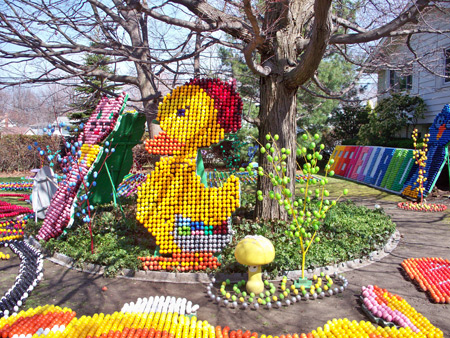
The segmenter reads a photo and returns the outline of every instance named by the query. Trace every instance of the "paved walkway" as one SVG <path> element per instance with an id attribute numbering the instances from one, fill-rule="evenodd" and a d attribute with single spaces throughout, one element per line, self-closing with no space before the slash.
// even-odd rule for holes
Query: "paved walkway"
<path id="1" fill-rule="evenodd" d="M 357 203 L 373 207 L 376 203 L 383 207 L 387 213 L 391 215 L 402 237 L 399 244 L 392 254 L 377 262 L 363 268 L 344 273 L 349 282 L 349 288 L 341 295 L 314 301 L 304 301 L 280 310 L 242 310 L 219 307 L 207 298 L 204 284 L 184 284 L 160 283 L 120 279 L 109 279 L 96 275 L 73 271 L 50 262 L 45 262 L 45 278 L 29 299 L 27 305 L 32 307 L 48 303 L 69 307 L 76 311 L 78 316 L 89 315 L 100 312 L 109 313 L 120 310 L 123 303 L 135 301 L 139 297 L 162 295 L 185 297 L 201 306 L 197 316 L 215 325 L 229 326 L 236 329 L 249 330 L 267 334 L 278 335 L 296 332 L 308 332 L 325 324 L 327 320 L 346 317 L 352 320 L 368 320 L 361 310 L 358 299 L 362 285 L 375 284 L 405 298 L 407 302 L 443 331 L 446 336 L 450 336 L 450 304 L 433 304 L 424 292 L 419 291 L 415 285 L 404 278 L 401 272 L 400 263 L 405 259 L 413 257 L 441 257 L 450 258 L 450 213 L 421 213 L 409 212 L 397 209 L 393 202 L 381 202 L 372 197 L 364 199 L 358 199 Z M 15 257 L 7 263 L 0 261 L 0 292 L 5 292 L 14 281 L 19 261 Z M 109 288 L 106 292 L 101 291 L 102 286 Z"/>

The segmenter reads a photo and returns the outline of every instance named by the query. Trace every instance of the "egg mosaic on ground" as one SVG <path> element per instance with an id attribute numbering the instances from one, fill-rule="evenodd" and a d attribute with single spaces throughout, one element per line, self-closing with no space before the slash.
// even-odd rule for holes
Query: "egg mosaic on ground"
<path id="1" fill-rule="evenodd" d="M 303 286 L 296 286 L 293 281 L 284 276 L 280 283 L 275 283 L 264 280 L 264 288 L 262 292 L 256 294 L 246 290 L 246 281 L 243 280 L 233 284 L 229 279 L 220 283 L 216 283 L 215 277 L 206 287 L 206 293 L 213 302 L 219 306 L 223 306 L 231 308 L 250 309 L 258 310 L 259 308 L 274 309 L 279 309 L 285 306 L 294 305 L 302 301 L 321 299 L 342 293 L 348 287 L 348 281 L 344 276 L 337 274 L 331 276 L 321 273 L 320 276 L 314 275 L 312 279 L 312 285 L 307 287 Z"/>
<path id="2" fill-rule="evenodd" d="M 144 270 L 193 271 L 215 270 L 220 264 L 217 254 L 232 241 L 231 216 L 239 205 L 239 175 L 222 175 L 204 183 L 197 174 L 196 156 L 200 148 L 219 142 L 226 132 L 236 132 L 241 126 L 242 101 L 237 92 L 235 82 L 223 82 L 217 79 L 194 79 L 167 95 L 158 110 L 158 118 L 163 132 L 154 139 L 146 141 L 145 146 L 149 154 L 166 155 L 155 166 L 155 170 L 149 175 L 130 176 L 121 187 L 121 193 L 126 196 L 138 190 L 137 220 L 154 236 L 159 247 L 159 256 L 139 257 Z M 134 303 L 126 303 L 120 312 L 78 317 L 73 310 L 52 305 L 45 305 L 20 311 L 29 295 L 43 277 L 43 257 L 39 250 L 22 240 L 27 217 L 0 221 L 0 244 L 8 247 L 22 261 L 16 281 L 0 300 L 0 338 L 36 338 L 40 336 L 64 338 L 234 338 L 252 337 L 273 338 L 257 332 L 225 326 L 213 326 L 207 321 L 196 317 L 197 306 L 185 299 L 167 296 L 140 298 Z M 262 265 L 270 263 L 275 255 L 272 244 L 262 236 L 248 236 L 236 246 L 236 261 L 249 266 L 249 280 L 232 283 L 229 279 L 218 283 L 214 277 L 206 287 L 206 293 L 212 303 L 222 307 L 251 311 L 261 309 L 277 309 L 318 299 L 323 300 L 342 293 L 348 286 L 348 280 L 340 273 L 315 275 L 309 280 L 289 280 L 284 276 L 279 284 L 262 279 Z M 444 333 L 400 297 L 378 286 L 370 285 L 362 289 L 361 306 L 372 322 L 351 320 L 347 318 L 330 320 L 308 333 L 281 334 L 274 338 L 331 338 L 336 337 L 402 338 L 442 338 Z M 86 142 L 80 147 L 79 170 L 68 169 L 65 182 L 49 213 L 39 235 L 44 240 L 59 235 L 68 222 L 68 218 L 73 211 L 68 208 L 72 203 L 83 177 L 98 156 L 100 139 L 111 130 L 118 113 L 123 107 L 124 95 L 114 102 L 103 100 L 105 110 L 98 110 L 97 120 L 88 125 L 88 131 L 83 134 Z M 401 264 L 409 276 L 437 303 L 450 303 L 450 264 L 448 260 L 435 258 L 407 259 Z M 32 212 L 26 207 L 15 208 L 0 202 L 0 217 L 10 217 Z M 9 259 L 11 255 L 0 252 L 0 261 Z M 21 189 L 26 186 L 4 185 L 9 189 Z M 258 250 L 250 252 L 249 245 L 257 245 Z"/>
<path id="3" fill-rule="evenodd" d="M 241 338 L 248 337 L 272 338 L 263 334 L 226 326 L 212 326 L 206 319 L 202 320 L 195 315 L 199 305 L 194 305 L 185 298 L 163 297 L 140 298 L 134 303 L 125 304 L 120 312 L 115 312 L 111 314 L 98 314 L 77 318 L 75 312 L 68 308 L 62 308 L 52 305 L 46 305 L 0 318 L 0 337 L 5 338 L 29 338 L 37 336 L 83 338 L 127 337 L 142 338 Z M 356 322 L 347 318 L 329 320 L 322 326 L 308 333 L 281 334 L 274 338 L 333 338 L 360 337 L 379 338 L 399 338 L 403 337 L 414 338 L 439 338 L 444 337 L 442 331 L 435 327 L 404 300 L 383 290 L 369 286 L 362 291 L 366 300 L 365 304 L 372 307 L 377 306 L 371 304 L 387 304 L 386 308 L 392 310 L 396 319 L 401 327 L 392 326 L 375 326 L 371 323 L 364 321 Z"/>
<path id="4" fill-rule="evenodd" d="M 438 258 L 432 258 L 426 257 L 424 258 L 412 258 L 404 260 L 401 265 L 404 270 L 412 281 L 416 283 L 423 291 L 427 291 L 435 303 L 450 303 L 450 262 L 448 259 Z"/>

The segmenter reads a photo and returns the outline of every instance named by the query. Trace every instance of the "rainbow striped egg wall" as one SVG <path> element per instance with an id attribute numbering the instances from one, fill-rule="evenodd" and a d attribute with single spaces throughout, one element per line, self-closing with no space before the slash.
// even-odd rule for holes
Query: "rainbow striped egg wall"
<path id="1" fill-rule="evenodd" d="M 335 148 L 331 156 L 334 160 L 333 169 L 336 175 L 395 193 L 414 198 L 419 198 L 416 181 L 418 177 L 418 167 L 415 163 L 412 149 L 391 148 L 368 146 L 344 146 L 342 145 Z M 424 184 L 424 195 L 426 195 L 432 190 L 448 156 L 447 145 L 450 141 L 450 105 L 445 105 L 441 112 L 435 119 L 429 130 L 430 138 L 428 145 L 428 149 L 426 165 L 426 174 L 424 175 L 427 179 Z"/>

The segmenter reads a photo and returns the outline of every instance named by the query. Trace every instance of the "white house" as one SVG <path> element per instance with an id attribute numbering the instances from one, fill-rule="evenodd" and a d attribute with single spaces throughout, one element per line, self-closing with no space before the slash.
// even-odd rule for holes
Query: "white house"
<path id="1" fill-rule="evenodd" d="M 437 10 L 431 10 L 422 16 L 418 24 L 406 28 L 411 29 L 422 29 L 428 32 L 412 35 L 410 39 L 406 37 L 398 38 L 385 38 L 378 47 L 374 57 L 375 63 L 379 62 L 379 66 L 375 65 L 378 75 L 378 94 L 380 99 L 389 95 L 392 91 L 406 93 L 412 96 L 419 96 L 425 101 L 428 111 L 423 119 L 418 120 L 417 127 L 422 134 L 427 132 L 436 115 L 440 112 L 445 104 L 450 104 L 450 33 L 450 8 L 445 11 Z M 444 31 L 444 34 L 435 34 L 428 31 Z"/>

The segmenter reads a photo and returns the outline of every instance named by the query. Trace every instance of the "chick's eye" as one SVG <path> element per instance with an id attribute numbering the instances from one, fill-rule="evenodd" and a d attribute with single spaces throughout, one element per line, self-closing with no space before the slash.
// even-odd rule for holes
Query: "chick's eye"
<path id="1" fill-rule="evenodd" d="M 185 116 L 185 111 L 186 113 L 185 109 L 178 109 L 177 114 L 178 117 L 182 117 Z"/>
<path id="2" fill-rule="evenodd" d="M 435 128 L 439 129 L 439 128 L 445 121 L 445 117 L 441 115 L 439 116 L 438 116 L 435 122 Z"/>

